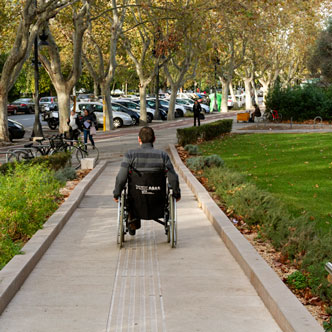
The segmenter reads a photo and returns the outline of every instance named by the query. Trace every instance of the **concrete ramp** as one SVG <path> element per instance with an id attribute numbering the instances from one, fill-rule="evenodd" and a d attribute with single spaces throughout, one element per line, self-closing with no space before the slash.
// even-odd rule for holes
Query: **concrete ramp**
<path id="1" fill-rule="evenodd" d="M 112 199 L 112 192 L 119 165 L 110 163 L 91 187 L 82 202 L 16 295 L 0 317 L 0 331 L 11 332 L 55 332 L 152 331 L 204 331 L 236 331 L 275 332 L 280 330 L 247 278 L 199 207 L 190 189 L 181 181 L 182 199 L 178 205 L 178 247 L 173 250 L 167 242 L 163 227 L 153 221 L 144 221 L 141 228 L 134 237 L 127 235 L 125 247 L 119 251 L 116 242 L 116 233 L 117 205 Z"/>

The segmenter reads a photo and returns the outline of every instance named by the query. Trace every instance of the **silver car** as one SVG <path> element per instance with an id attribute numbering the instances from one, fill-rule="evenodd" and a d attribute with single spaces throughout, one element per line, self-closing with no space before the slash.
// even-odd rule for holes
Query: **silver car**
<path id="1" fill-rule="evenodd" d="M 98 102 L 77 102 L 76 105 L 76 111 L 77 113 L 81 113 L 86 109 L 90 111 L 88 112 L 92 112 L 96 115 L 97 121 L 99 126 L 103 126 L 104 119 L 103 116 L 103 104 Z M 114 111 L 112 112 L 113 116 L 113 123 L 115 128 L 119 128 L 123 126 L 129 126 L 133 124 L 132 119 L 130 116 L 125 113 L 121 112 Z"/>

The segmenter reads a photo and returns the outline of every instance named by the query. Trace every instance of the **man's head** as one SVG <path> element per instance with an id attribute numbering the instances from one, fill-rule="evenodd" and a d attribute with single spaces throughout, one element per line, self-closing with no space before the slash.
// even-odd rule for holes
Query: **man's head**
<path id="1" fill-rule="evenodd" d="M 147 127 L 142 127 L 139 132 L 138 139 L 140 143 L 153 143 L 155 140 L 155 135 L 153 129 L 150 127 L 145 126 Z"/>

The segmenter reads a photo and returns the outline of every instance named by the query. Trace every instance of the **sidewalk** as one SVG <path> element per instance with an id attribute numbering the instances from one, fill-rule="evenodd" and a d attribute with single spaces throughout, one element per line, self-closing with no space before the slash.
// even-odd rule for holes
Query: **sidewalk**
<path id="1" fill-rule="evenodd" d="M 244 331 L 268 332 L 281 331 L 272 318 L 254 289 L 203 213 L 198 207 L 193 194 L 185 184 L 181 183 L 183 197 L 178 206 L 179 234 L 178 248 L 172 249 L 166 240 L 162 226 L 150 221 L 144 222 L 143 227 L 135 237 L 128 236 L 124 249 L 119 250 L 116 244 L 116 230 L 117 208 L 111 197 L 115 177 L 120 163 L 110 163 L 88 192 L 83 201 L 0 318 L 0 330 L 8 332 L 75 331 L 189 331 Z"/>

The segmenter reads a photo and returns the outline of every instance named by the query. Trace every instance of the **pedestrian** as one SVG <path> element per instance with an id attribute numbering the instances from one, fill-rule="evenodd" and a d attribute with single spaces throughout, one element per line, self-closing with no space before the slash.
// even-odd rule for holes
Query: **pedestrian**
<path id="1" fill-rule="evenodd" d="M 115 187 L 113 193 L 114 199 L 117 203 L 125 186 L 129 175 L 132 170 L 140 172 L 151 172 L 166 171 L 169 183 L 173 191 L 173 195 L 176 200 L 180 200 L 181 195 L 178 176 L 175 171 L 171 161 L 167 153 L 161 150 L 154 149 L 153 144 L 155 140 L 155 135 L 153 129 L 150 127 L 142 127 L 140 131 L 139 130 L 138 140 L 140 148 L 128 151 L 123 158 L 119 172 L 116 178 Z M 129 215 L 128 227 L 130 235 L 135 235 L 137 229 L 141 228 L 141 220 Z"/>
<path id="2" fill-rule="evenodd" d="M 252 106 L 254 106 L 254 110 L 251 114 L 249 122 L 255 122 L 255 117 L 259 117 L 261 116 L 261 112 L 259 107 L 256 103 Z"/>
<path id="3" fill-rule="evenodd" d="M 69 119 L 68 118 L 67 122 L 69 126 L 69 138 L 71 141 L 76 140 L 78 140 L 78 138 L 82 129 L 82 126 L 77 114 L 76 113 L 73 108 L 73 110 L 71 112 Z M 71 145 L 73 145 L 73 142 L 71 142 Z"/>
<path id="4" fill-rule="evenodd" d="M 84 115 L 82 119 L 82 124 L 84 136 L 84 144 L 87 145 L 88 136 L 93 147 L 94 149 L 95 145 L 93 138 L 93 132 L 94 132 L 92 128 L 96 129 L 95 128 L 94 118 L 87 109 L 84 109 Z"/>
<path id="5" fill-rule="evenodd" d="M 198 126 L 200 126 L 200 114 L 202 110 L 200 103 L 199 104 L 198 100 L 195 100 L 193 107 L 194 119 L 194 126 L 196 126 L 196 118 L 198 122 Z"/>

